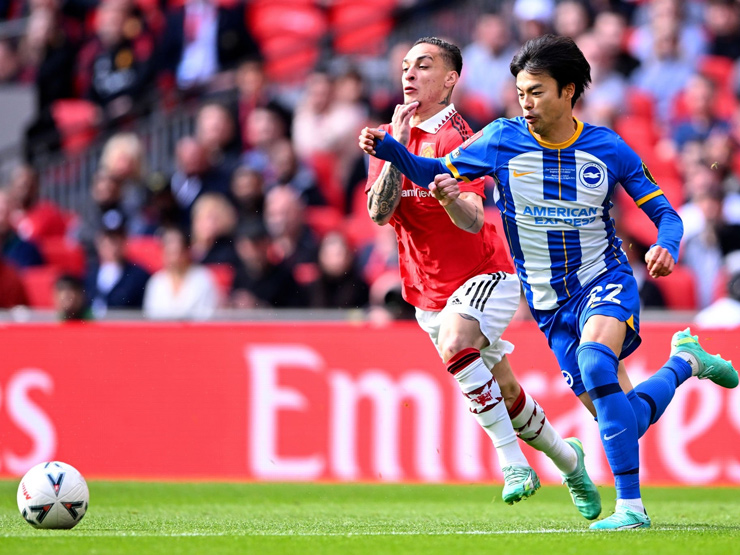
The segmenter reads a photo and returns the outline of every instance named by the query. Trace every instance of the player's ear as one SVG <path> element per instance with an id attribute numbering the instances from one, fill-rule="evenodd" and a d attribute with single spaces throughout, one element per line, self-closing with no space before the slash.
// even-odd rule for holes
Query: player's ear
<path id="1" fill-rule="evenodd" d="M 569 83 L 563 87 L 563 91 L 566 96 L 568 100 L 572 99 L 575 93 L 575 84 L 573 83 Z"/>
<path id="2" fill-rule="evenodd" d="M 449 88 L 454 87 L 457 83 L 458 82 L 460 77 L 458 73 L 455 71 L 449 71 L 446 76 L 445 81 L 445 86 Z"/>

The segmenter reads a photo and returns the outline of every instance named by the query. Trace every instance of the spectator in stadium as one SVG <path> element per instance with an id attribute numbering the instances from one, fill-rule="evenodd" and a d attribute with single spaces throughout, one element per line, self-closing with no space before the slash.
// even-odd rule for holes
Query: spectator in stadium
<path id="1" fill-rule="evenodd" d="M 704 12 L 704 24 L 709 37 L 709 43 L 708 54 L 725 57 L 736 60 L 740 57 L 740 5 L 734 0 L 707 0 Z"/>
<path id="2" fill-rule="evenodd" d="M 656 113 L 659 123 L 664 125 L 669 123 L 674 103 L 677 96 L 687 84 L 695 68 L 695 61 L 682 56 L 680 48 L 678 29 L 669 21 L 654 25 L 651 43 L 652 47 L 651 55 L 643 57 L 641 66 L 630 76 L 631 83 L 637 88 L 653 96 L 656 107 Z"/>
<path id="3" fill-rule="evenodd" d="M 83 280 L 73 275 L 64 274 L 55 281 L 54 288 L 54 306 L 58 316 L 59 320 L 66 322 L 71 321 L 88 321 L 93 319 L 93 315 L 87 300 L 85 293 L 85 288 Z"/>
<path id="4" fill-rule="evenodd" d="M 641 62 L 645 62 L 654 57 L 654 53 L 659 49 L 656 44 L 665 29 L 671 29 L 675 36 L 676 48 L 680 58 L 693 65 L 708 49 L 706 34 L 702 27 L 700 18 L 693 9 L 697 4 L 684 0 L 654 0 L 642 4 L 635 15 L 638 27 L 630 34 L 628 46 L 632 54 L 638 58 Z"/>
<path id="5" fill-rule="evenodd" d="M 588 519 L 595 519 L 601 511 L 600 495 L 585 470 L 580 442 L 574 438 L 566 442 L 556 432 L 534 399 L 519 386 L 507 358 L 514 346 L 501 337 L 519 305 L 520 286 L 504 245 L 493 224 L 484 222 L 484 181 L 480 179 L 462 184 L 453 197 L 447 198 L 432 188 L 429 194 L 421 194 L 417 183 L 403 177 L 396 166 L 372 157 L 366 188 L 369 216 L 378 225 L 391 224 L 396 231 L 404 299 L 416 308 L 416 319 L 438 350 L 447 369 L 457 382 L 471 412 L 494 444 L 504 476 L 503 500 L 510 504 L 531 496 L 539 487 L 539 480 L 516 442 L 515 429 L 521 439 L 550 457 L 563 475 L 579 512 Z M 416 152 L 428 157 L 442 155 L 477 137 L 450 102 L 462 68 L 462 56 L 457 46 L 434 37 L 418 39 L 404 59 L 401 71 L 405 104 L 397 106 L 391 124 L 380 127 L 398 138 L 405 153 Z M 378 290 L 378 280 L 371 287 Z"/>
<path id="6" fill-rule="evenodd" d="M 459 104 L 465 111 L 466 116 L 481 124 L 491 120 L 495 115 L 503 113 L 501 99 L 503 87 L 510 85 L 508 75 L 508 64 L 516 51 L 509 28 L 508 22 L 499 13 L 485 13 L 478 16 L 473 34 L 474 40 L 462 50 L 466 69 L 456 90 L 456 95 L 460 100 Z M 404 52 L 408 52 L 410 45 Z"/>
<path id="7" fill-rule="evenodd" d="M 307 77 L 302 97 L 296 107 L 292 124 L 292 138 L 298 156 L 308 162 L 320 156 L 334 160 L 334 177 L 342 182 L 347 176 L 352 162 L 356 157 L 354 139 L 356 132 L 365 122 L 367 115 L 367 108 L 361 100 L 348 96 L 343 97 L 337 93 L 350 87 L 337 89 L 335 80 L 327 72 L 315 71 Z M 321 141 L 316 140 L 317 135 L 322 137 Z"/>
<path id="8" fill-rule="evenodd" d="M 141 267 L 131 262 L 125 257 L 126 227 L 123 215 L 109 210 L 102 219 L 103 227 L 96 236 L 97 261 L 89 267 L 85 283 L 85 289 L 91 304 L 91 308 L 95 318 L 102 318 L 111 309 L 141 309 L 146 285 L 150 275 Z"/>
<path id="9" fill-rule="evenodd" d="M 709 78 L 699 73 L 695 73 L 690 78 L 683 90 L 682 95 L 685 107 L 685 114 L 680 115 L 672 130 L 672 140 L 676 151 L 680 151 L 686 142 L 691 141 L 703 142 L 712 134 L 728 134 L 731 128 L 729 121 L 719 118 L 716 114 L 716 95 L 714 82 Z"/>
<path id="10" fill-rule="evenodd" d="M 271 104 L 264 106 L 257 106 L 250 111 L 244 124 L 247 142 L 250 146 L 244 152 L 241 159 L 241 165 L 249 167 L 263 174 L 266 183 L 275 183 L 276 179 L 273 169 L 270 164 L 270 149 L 280 141 L 288 139 L 288 129 L 285 121 L 280 111 Z"/>
<path id="11" fill-rule="evenodd" d="M 310 166 L 299 159 L 290 140 L 282 139 L 273 144 L 268 153 L 270 166 L 267 172 L 272 181 L 265 183 L 266 191 L 276 185 L 286 185 L 297 191 L 305 205 L 325 205 L 326 201 L 319 187 L 316 174 Z"/>
<path id="12" fill-rule="evenodd" d="M 610 61 L 616 71 L 627 79 L 640 64 L 639 60 L 630 54 L 625 47 L 625 39 L 628 29 L 627 20 L 623 14 L 612 10 L 604 10 L 597 13 L 594 20 L 593 35 L 597 37 L 605 55 Z"/>
<path id="13" fill-rule="evenodd" d="M 652 376 L 633 389 L 621 360 L 639 346 L 639 301 L 636 284 L 609 217 L 601 217 L 616 183 L 620 183 L 658 228 L 658 240 L 645 257 L 650 276 L 659 278 L 673 272 L 683 229 L 680 219 L 636 153 L 607 128 L 588 125 L 573 118 L 572 108 L 590 82 L 590 66 L 571 38 L 547 35 L 526 42 L 510 63 L 524 117 L 513 120 L 495 120 L 471 140 L 442 159 L 411 155 L 404 145 L 409 136 L 409 116 L 419 107 L 415 104 L 398 108 L 404 124 L 392 126 L 402 145 L 382 129 L 363 129 L 359 143 L 362 150 L 388 161 L 385 172 L 398 168 L 445 204 L 457 203 L 463 186 L 484 175 L 495 174 L 506 233 L 532 313 L 545 334 L 571 389 L 598 420 L 600 438 L 616 483 L 617 507 L 612 515 L 591 525 L 593 530 L 622 530 L 650 527 L 651 522 L 644 509 L 639 486 L 639 439 L 659 418 L 673 399 L 676 388 L 691 377 L 704 378 L 730 390 L 738 385 L 738 373 L 729 362 L 716 355 L 709 355 L 687 328 L 672 337 L 670 359 Z M 548 158 L 558 152 L 557 175 L 574 174 L 571 192 L 548 188 Z M 569 223 L 567 214 L 570 209 L 595 213 L 591 228 Z M 477 221 L 477 211 L 457 211 L 462 224 L 472 229 Z M 554 201 L 566 214 L 541 217 L 540 208 Z M 574 194 L 581 187 L 602 189 L 601 194 L 589 198 Z M 588 155 L 592 165 L 576 177 L 576 165 Z M 547 240 L 547 234 L 562 235 L 564 242 Z M 578 252 L 581 258 L 575 265 L 567 252 Z"/>
<path id="14" fill-rule="evenodd" d="M 205 149 L 209 164 L 222 180 L 221 186 L 223 191 L 228 190 L 228 185 L 231 175 L 238 164 L 241 151 L 240 138 L 233 115 L 225 105 L 215 102 L 210 102 L 202 106 L 196 118 L 194 137 Z"/>
<path id="15" fill-rule="evenodd" d="M 155 40 L 143 21 L 132 13 L 132 4 L 106 0 L 98 6 L 95 19 L 95 35 L 80 50 L 77 67 L 77 87 L 84 97 L 101 107 L 106 121 L 113 121 L 134 114 L 144 113 L 149 103 L 149 95 L 156 69 L 154 57 Z"/>
<path id="16" fill-rule="evenodd" d="M 715 297 L 719 277 L 720 278 L 725 254 L 740 249 L 740 225 L 728 221 L 723 210 L 725 195 L 715 174 L 711 169 L 704 166 L 697 170 L 692 183 L 695 188 L 692 194 L 691 201 L 678 210 L 685 222 L 687 231 L 682 242 L 682 249 L 685 265 L 693 271 L 696 283 L 699 308 L 702 309 L 711 304 Z"/>
<path id="17" fill-rule="evenodd" d="M 253 169 L 246 167 L 239 167 L 235 171 L 232 177 L 230 191 L 235 203 L 237 211 L 237 217 L 239 224 L 243 224 L 250 223 L 257 220 L 263 222 L 264 202 L 265 195 L 264 184 L 264 179 L 261 173 Z"/>
<path id="18" fill-rule="evenodd" d="M 0 256 L 0 309 L 9 309 L 18 306 L 29 306 L 29 300 L 25 287 L 18 271 L 14 266 L 5 261 L 3 256 Z"/>
<path id="19" fill-rule="evenodd" d="M 579 0 L 563 0 L 555 4 L 553 24 L 553 31 L 557 34 L 570 37 L 577 41 L 582 34 L 589 30 L 591 26 L 590 15 L 587 7 L 585 3 Z"/>
<path id="20" fill-rule="evenodd" d="M 178 220 L 181 225 L 189 227 L 192 207 L 197 198 L 202 194 L 210 192 L 226 195 L 230 194 L 226 173 L 219 171 L 211 166 L 207 152 L 203 145 L 193 137 L 186 136 L 179 140 L 176 146 L 175 157 L 175 170 L 169 182 L 170 189 L 180 213 Z"/>
<path id="21" fill-rule="evenodd" d="M 10 195 L 7 189 L 0 187 L 0 255 L 9 263 L 19 268 L 42 265 L 44 262 L 42 255 L 36 245 L 31 242 L 24 240 L 13 228 L 11 220 L 12 208 Z"/>
<path id="22" fill-rule="evenodd" d="M 721 297 L 717 299 L 710 305 L 697 313 L 694 319 L 695 323 L 704 328 L 740 328 L 740 251 L 734 251 L 725 255 L 724 267 L 728 277 L 726 288 Z"/>
<path id="23" fill-rule="evenodd" d="M 318 256 L 318 278 L 309 285 L 310 306 L 317 308 L 340 308 L 344 309 L 365 307 L 369 299 L 369 289 L 356 267 L 354 254 L 345 236 L 339 232 L 331 232 L 324 236 L 320 244 Z"/>
<path id="24" fill-rule="evenodd" d="M 234 234 L 236 229 L 237 219 L 236 209 L 223 194 L 208 192 L 201 195 L 192 206 L 191 235 L 191 253 L 194 261 L 201 264 L 224 264 L 234 268 L 238 267 L 239 261 L 234 244 Z"/>
<path id="25" fill-rule="evenodd" d="M 202 265 L 193 264 L 190 256 L 188 236 L 180 228 L 168 227 L 161 233 L 163 269 L 152 275 L 146 286 L 143 303 L 143 310 L 145 317 L 152 319 L 185 320 L 205 320 L 212 317 L 219 303 L 219 293 L 218 288 L 210 271 Z"/>
<path id="26" fill-rule="evenodd" d="M 52 109 L 56 100 L 76 97 L 74 82 L 74 71 L 79 45 L 67 33 L 60 20 L 60 13 L 49 8 L 38 8 L 31 12 L 26 33 L 21 42 L 20 50 L 26 72 L 31 74 L 35 86 L 36 104 L 35 116 L 25 133 L 24 155 L 27 161 L 31 161 L 39 153 L 57 151 L 61 145 L 61 139 L 57 130 Z"/>
<path id="27" fill-rule="evenodd" d="M 140 139 L 135 133 L 127 132 L 119 132 L 110 137 L 106 142 L 100 157 L 99 168 L 102 172 L 107 173 L 115 182 L 120 184 L 120 205 L 127 218 L 127 231 L 131 236 L 146 233 L 147 223 L 143 220 L 141 212 L 146 201 L 146 187 L 144 182 L 146 170 L 144 147 Z"/>
<path id="28" fill-rule="evenodd" d="M 132 235 L 145 228 L 138 203 L 127 201 L 124 197 L 124 187 L 122 182 L 105 169 L 99 169 L 93 176 L 90 191 L 90 195 L 80 215 L 70 223 L 69 235 L 81 244 L 89 261 L 94 261 L 97 255 L 96 238 L 100 230 L 105 227 L 104 220 L 109 217 L 115 220 L 122 219 L 127 227 L 127 232 Z"/>
<path id="29" fill-rule="evenodd" d="M 243 124 L 248 121 L 250 113 L 257 107 L 272 107 L 276 112 L 280 112 L 284 120 L 284 128 L 289 129 L 292 115 L 279 99 L 277 90 L 275 90 L 265 74 L 264 62 L 259 59 L 247 59 L 238 66 L 236 73 L 237 99 L 237 121 L 241 122 L 242 144 L 244 150 L 249 150 L 254 146 L 250 141 L 247 126 Z"/>
<path id="30" fill-rule="evenodd" d="M 11 204 L 13 208 L 11 219 L 13 226 L 21 237 L 38 245 L 46 238 L 64 236 L 67 228 L 67 218 L 60 208 L 50 201 L 40 198 L 40 187 L 38 174 L 32 166 L 23 164 L 13 170 L 8 188 Z"/>
<path id="31" fill-rule="evenodd" d="M 362 247 L 358 258 L 358 262 L 361 269 L 363 278 L 368 284 L 372 284 L 383 275 L 387 273 L 398 273 L 399 263 L 398 242 L 392 225 L 381 226 L 375 230 L 374 237 L 370 243 Z"/>
<path id="32" fill-rule="evenodd" d="M 296 191 L 286 185 L 273 187 L 267 194 L 265 200 L 265 224 L 272 241 L 272 248 L 277 259 L 285 263 L 294 273 L 294 277 L 301 283 L 308 281 L 301 273 L 317 263 L 318 257 L 318 240 L 313 232 L 306 222 L 305 215 L 305 206 Z"/>
<path id="33" fill-rule="evenodd" d="M 609 56 L 602 45 L 600 37 L 590 32 L 581 35 L 577 40 L 578 45 L 591 65 L 592 83 L 588 95 L 580 105 L 580 117 L 595 124 L 608 126 L 613 124 L 616 117 L 624 110 L 624 106 L 628 84 L 625 78 L 613 68 L 613 58 Z"/>
<path id="34" fill-rule="evenodd" d="M 522 43 L 533 38 L 540 36 L 550 31 L 552 22 L 555 3 L 551 0 L 515 0 L 513 10 L 514 21 L 516 26 L 518 42 Z"/>
<path id="35" fill-rule="evenodd" d="M 186 0 L 170 10 L 167 18 L 166 27 L 159 54 L 161 67 L 175 75 L 177 85 L 181 89 L 190 89 L 212 84 L 218 73 L 233 69 L 245 58 L 259 56 L 259 48 L 246 25 L 245 3 L 222 3 L 211 0 Z"/>
<path id="36" fill-rule="evenodd" d="M 237 235 L 237 248 L 241 264 L 237 265 L 231 292 L 231 301 L 234 308 L 247 309 L 273 307 L 277 308 L 304 307 L 307 303 L 306 289 L 297 283 L 290 268 L 284 261 L 275 261 L 271 253 L 271 239 L 262 221 L 254 220 L 240 226 Z"/>

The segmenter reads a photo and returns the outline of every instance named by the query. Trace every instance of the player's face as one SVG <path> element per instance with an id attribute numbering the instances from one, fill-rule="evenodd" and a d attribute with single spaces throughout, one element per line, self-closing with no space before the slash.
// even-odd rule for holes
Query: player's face
<path id="1" fill-rule="evenodd" d="M 545 73 L 533 74 L 526 71 L 522 71 L 517 74 L 516 83 L 520 105 L 523 111 L 523 115 L 533 132 L 545 138 L 562 124 L 572 125 L 572 114 L 571 99 L 573 95 L 574 88 L 572 84 L 566 86 L 559 92 L 556 80 Z"/>
<path id="2" fill-rule="evenodd" d="M 427 110 L 433 107 L 438 108 L 448 99 L 454 85 L 457 81 L 457 72 L 450 70 L 446 65 L 440 48 L 430 44 L 422 43 L 413 47 L 407 54 L 402 63 L 402 83 L 405 105 L 415 101 L 419 102 L 418 111 Z"/>

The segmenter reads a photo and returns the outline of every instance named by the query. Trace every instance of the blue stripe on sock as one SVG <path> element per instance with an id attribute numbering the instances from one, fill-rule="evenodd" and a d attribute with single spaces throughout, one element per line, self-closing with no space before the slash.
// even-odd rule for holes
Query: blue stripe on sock
<path id="1" fill-rule="evenodd" d="M 621 392 L 622 390 L 618 383 L 614 383 L 612 384 L 608 384 L 601 386 L 596 387 L 587 391 L 592 400 L 593 401 L 604 397 L 610 395 Z"/>
<path id="2" fill-rule="evenodd" d="M 636 395 L 647 403 L 650 409 L 650 417 L 649 422 L 653 422 L 654 419 L 657 412 L 657 407 L 655 403 L 651 397 L 645 393 L 641 392 L 637 392 Z"/>

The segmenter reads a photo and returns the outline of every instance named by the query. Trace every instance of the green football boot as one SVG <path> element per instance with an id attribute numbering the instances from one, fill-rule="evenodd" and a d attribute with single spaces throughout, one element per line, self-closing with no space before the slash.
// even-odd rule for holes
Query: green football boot
<path id="1" fill-rule="evenodd" d="M 510 505 L 532 496 L 536 490 L 540 488 L 540 481 L 537 475 L 531 467 L 527 466 L 523 467 L 519 466 L 507 466 L 502 469 L 504 477 L 504 487 L 502 491 L 502 497 L 505 502 Z"/>
<path id="2" fill-rule="evenodd" d="M 608 517 L 592 524 L 589 529 L 594 530 L 617 531 L 644 528 L 650 528 L 651 522 L 647 514 L 634 511 L 624 507 L 617 507 L 614 513 Z"/>
<path id="3" fill-rule="evenodd" d="M 709 379 L 716 384 L 729 389 L 737 387 L 738 383 L 738 373 L 734 368 L 731 361 L 726 361 L 718 355 L 710 355 L 702 348 L 698 341 L 698 336 L 692 336 L 690 332 L 690 327 L 673 335 L 671 343 L 671 357 L 681 352 L 687 352 L 694 356 L 699 362 L 699 368 L 692 372 L 700 379 Z"/>
<path id="4" fill-rule="evenodd" d="M 588 475 L 584 462 L 585 455 L 581 441 L 574 437 L 563 440 L 573 448 L 576 453 L 578 462 L 575 470 L 569 474 L 562 474 L 563 483 L 567 485 L 569 491 L 574 504 L 582 516 L 588 520 L 592 520 L 598 517 L 601 512 L 601 498 L 598 490 Z"/>

